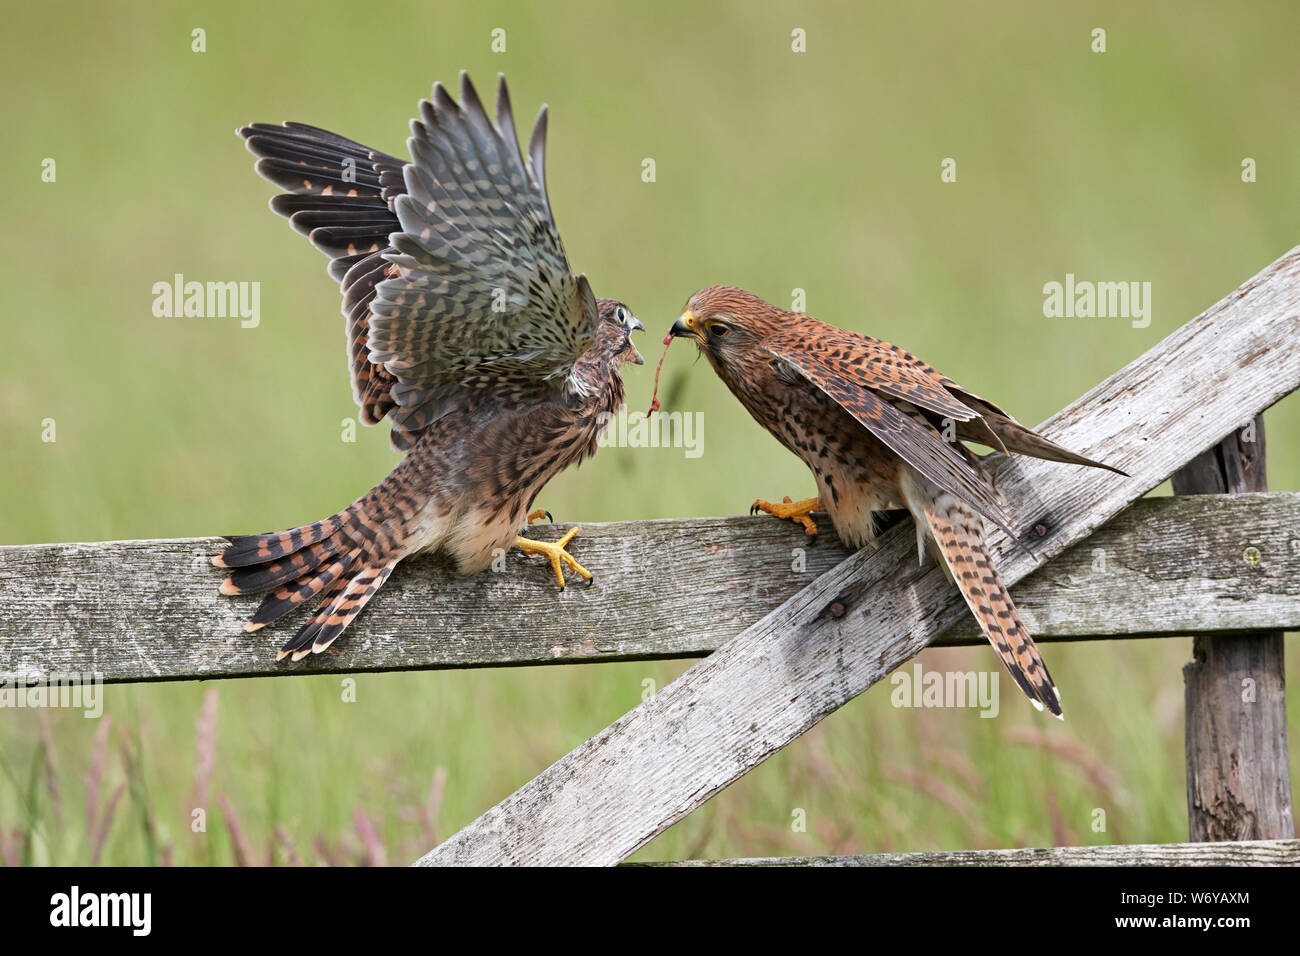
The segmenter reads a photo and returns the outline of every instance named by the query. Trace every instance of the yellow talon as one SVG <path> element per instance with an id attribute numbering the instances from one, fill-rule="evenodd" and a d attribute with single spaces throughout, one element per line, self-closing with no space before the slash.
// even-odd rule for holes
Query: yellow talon
<path id="1" fill-rule="evenodd" d="M 529 525 L 541 520 L 544 516 L 548 522 L 553 523 L 554 519 L 548 511 L 544 509 L 536 509 L 527 516 L 527 521 Z"/>
<path id="2" fill-rule="evenodd" d="M 593 579 L 593 575 L 565 550 L 565 546 L 579 533 L 580 526 L 574 526 L 557 541 L 553 543 L 543 542 L 518 536 L 513 544 L 526 554 L 539 554 L 547 557 L 555 574 L 558 585 L 562 590 L 565 586 L 563 565 L 567 564 L 571 569 L 589 581 Z"/>
<path id="3" fill-rule="evenodd" d="M 789 496 L 785 496 L 782 504 L 776 504 L 760 499 L 755 500 L 750 510 L 751 516 L 761 511 L 782 519 L 790 519 L 802 524 L 807 535 L 814 536 L 818 533 L 817 525 L 809 516 L 811 512 L 824 510 L 819 497 L 795 502 Z"/>

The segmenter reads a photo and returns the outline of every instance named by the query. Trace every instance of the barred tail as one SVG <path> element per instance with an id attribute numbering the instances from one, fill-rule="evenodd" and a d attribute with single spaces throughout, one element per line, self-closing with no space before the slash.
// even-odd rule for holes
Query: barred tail
<path id="1" fill-rule="evenodd" d="M 386 579 L 401 556 L 388 558 L 379 553 L 389 549 L 376 547 L 375 522 L 367 519 L 362 509 L 364 499 L 338 514 L 310 525 L 281 532 L 229 538 L 231 544 L 211 561 L 215 566 L 234 570 L 219 588 L 223 594 L 236 595 L 270 590 L 244 628 L 252 632 L 320 597 L 315 614 L 280 649 L 278 660 L 293 654 L 293 661 L 324 650 L 342 633 Z"/>
<path id="2" fill-rule="evenodd" d="M 329 647 L 360 612 L 387 579 L 398 561 L 394 559 L 379 565 L 363 565 L 334 583 L 319 606 L 317 611 L 279 651 L 277 660 L 291 655 L 295 662 L 310 653 L 319 653 Z"/>
<path id="3" fill-rule="evenodd" d="M 974 511 L 951 495 L 941 492 L 915 495 L 937 549 L 986 636 L 1019 686 L 1037 709 L 1045 708 L 1059 718 L 1062 712 L 1056 687 L 995 568 L 983 540 L 982 522 Z M 920 529 L 922 515 L 916 517 Z"/>

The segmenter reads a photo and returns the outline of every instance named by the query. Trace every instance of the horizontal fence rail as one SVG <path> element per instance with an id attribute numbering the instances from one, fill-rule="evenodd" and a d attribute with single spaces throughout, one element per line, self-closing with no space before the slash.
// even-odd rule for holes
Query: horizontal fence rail
<path id="1" fill-rule="evenodd" d="M 242 629 L 259 598 L 220 596 L 216 588 L 226 573 L 209 565 L 220 538 L 0 547 L 0 680 L 54 673 L 96 671 L 107 681 L 208 678 L 280 674 L 699 657 L 712 652 L 849 556 L 824 519 L 814 547 L 798 525 L 766 517 L 586 524 L 571 550 L 598 575 L 597 585 L 558 592 L 546 562 L 511 554 L 505 572 L 460 576 L 428 557 L 407 560 L 331 652 L 277 665 L 274 650 L 297 624 L 296 618 L 252 635 Z M 1013 595 L 1036 641 L 1300 628 L 1300 493 L 1145 499 L 1014 587 Z M 937 644 L 985 644 L 975 622 L 964 616 Z"/>
<path id="2" fill-rule="evenodd" d="M 1300 865 L 1300 840 L 1263 840 L 1212 843 L 1110 845 L 939 852 L 926 852 L 814 857 L 782 857 L 631 863 L 624 865 L 656 867 L 704 866 L 757 867 L 782 866 L 820 867 L 827 866 L 953 866 L 976 867 L 1001 866 L 1093 866 L 1104 867 L 1127 866 L 1141 867 L 1162 866 L 1257 866 Z"/>

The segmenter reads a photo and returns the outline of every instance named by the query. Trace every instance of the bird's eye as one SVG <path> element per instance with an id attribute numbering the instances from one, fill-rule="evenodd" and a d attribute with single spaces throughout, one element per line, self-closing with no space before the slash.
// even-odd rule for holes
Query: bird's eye
<path id="1" fill-rule="evenodd" d="M 616 310 L 616 318 L 619 324 L 626 324 L 627 312 L 625 308 L 619 305 Z"/>
<path id="2" fill-rule="evenodd" d="M 707 331 L 712 335 L 718 338 L 724 337 L 729 331 L 729 327 L 717 322 L 706 324 Z"/>

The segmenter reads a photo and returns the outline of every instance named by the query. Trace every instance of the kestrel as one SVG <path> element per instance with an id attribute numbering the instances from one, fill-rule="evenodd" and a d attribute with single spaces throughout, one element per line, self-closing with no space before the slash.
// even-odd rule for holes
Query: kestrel
<path id="1" fill-rule="evenodd" d="M 313 126 L 255 124 L 240 130 L 262 176 L 286 191 L 269 204 L 326 255 L 343 297 L 353 392 L 363 424 L 390 420 L 392 445 L 407 454 L 386 479 L 343 511 L 313 524 L 276 533 L 236 537 L 212 563 L 234 571 L 220 588 L 227 595 L 270 590 L 246 627 L 255 631 L 301 605 L 318 601 L 315 613 L 281 649 L 279 659 L 322 651 L 337 639 L 405 556 L 426 551 L 443 552 L 461 573 L 479 572 L 512 546 L 547 558 L 562 589 L 565 565 L 589 582 L 593 576 L 564 549 L 579 529 L 575 526 L 553 544 L 521 537 L 536 495 L 555 474 L 595 453 L 601 428 L 625 400 L 620 365 L 643 362 L 630 333 L 643 327 L 621 301 L 595 298 L 586 277 L 572 273 L 552 215 L 543 172 L 548 110 L 541 108 L 524 158 L 519 147 L 504 77 L 500 79 L 494 125 L 466 75 L 462 72 L 459 104 L 437 83 L 411 123 L 410 163 Z"/>
<path id="2" fill-rule="evenodd" d="M 1123 472 L 1073 453 L 1023 427 L 994 404 L 967 391 L 920 360 L 893 345 L 778 308 L 741 289 L 714 286 L 693 294 L 669 334 L 693 338 L 715 371 L 750 414 L 813 471 L 818 497 L 775 504 L 758 499 L 750 509 L 800 521 L 809 535 L 817 534 L 810 512 L 826 511 L 840 539 L 852 548 L 875 543 L 874 512 L 906 508 L 915 520 L 919 558 L 932 547 L 1015 681 L 1038 709 L 1062 716 L 1057 690 L 997 571 L 985 542 L 983 519 L 990 519 L 1016 540 L 996 494 L 982 473 L 979 460 L 962 442 L 969 441 L 1038 458 Z"/>

